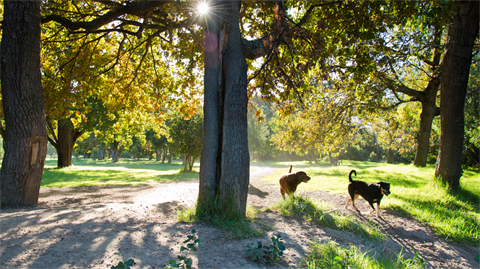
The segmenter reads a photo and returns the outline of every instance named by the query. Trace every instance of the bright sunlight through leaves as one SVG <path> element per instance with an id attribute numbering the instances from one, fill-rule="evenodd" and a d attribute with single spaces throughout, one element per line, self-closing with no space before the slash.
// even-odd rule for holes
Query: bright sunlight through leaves
<path id="1" fill-rule="evenodd" d="M 203 15 L 207 14 L 209 10 L 209 6 L 206 2 L 202 2 L 198 4 L 197 9 L 200 14 Z"/>

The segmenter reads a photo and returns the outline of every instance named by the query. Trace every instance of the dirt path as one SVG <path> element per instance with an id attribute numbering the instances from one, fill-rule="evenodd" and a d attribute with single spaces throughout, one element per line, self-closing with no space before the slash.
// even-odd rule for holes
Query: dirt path
<path id="1" fill-rule="evenodd" d="M 175 213 L 177 209 L 194 205 L 198 191 L 198 180 L 174 183 L 142 186 L 59 189 L 42 189 L 40 195 L 40 205 L 34 208 L 13 209 L 3 210 L 0 215 L 0 268 L 108 268 L 122 259 L 114 253 L 120 253 L 126 259 L 133 258 L 136 263 L 135 268 L 164 268 L 170 258 L 176 259 L 180 245 L 193 228 L 204 244 L 197 253 L 187 254 L 194 259 L 194 268 L 265 268 L 245 259 L 247 244 L 255 242 L 261 238 L 231 240 L 221 231 L 206 224 L 188 224 L 176 223 Z M 359 246 L 366 251 L 370 250 L 378 255 L 394 255 L 403 249 L 403 254 L 408 258 L 413 258 L 415 250 L 426 260 L 428 268 L 480 268 L 480 264 L 473 259 L 478 250 L 473 247 L 453 245 L 438 237 L 428 227 L 408 218 L 382 211 L 383 218 L 377 219 L 370 216 L 355 214 L 360 221 L 370 220 L 380 222 L 389 238 L 384 244 L 374 244 L 354 234 L 315 226 L 296 220 L 282 218 L 273 213 L 260 213 L 256 223 L 259 228 L 272 227 L 261 240 L 270 243 L 269 237 L 274 233 L 281 233 L 287 249 L 282 267 L 299 268 L 299 261 L 305 254 L 312 239 L 324 242 L 335 240 L 338 244 Z M 266 207 L 281 199 L 278 185 L 264 183 L 261 178 L 276 172 L 274 168 L 253 167 L 251 175 L 248 204 L 257 207 Z M 342 210 L 347 197 L 335 196 L 323 191 L 307 192 L 300 187 L 296 194 L 324 200 L 334 204 L 340 213 L 354 214 L 352 210 Z M 364 206 L 362 211 L 369 211 L 364 203 L 358 203 Z"/>

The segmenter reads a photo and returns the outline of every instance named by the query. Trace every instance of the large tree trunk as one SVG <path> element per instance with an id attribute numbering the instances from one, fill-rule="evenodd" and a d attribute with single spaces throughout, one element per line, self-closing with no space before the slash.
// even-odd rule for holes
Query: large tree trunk
<path id="1" fill-rule="evenodd" d="M 468 2 L 457 2 L 457 11 L 450 24 L 446 46 L 445 54 L 442 65 L 441 88 L 441 103 L 440 107 L 441 115 L 441 130 L 439 154 L 436 165 L 435 176 L 440 178 L 444 183 L 448 183 L 450 187 L 455 188 L 459 187 L 460 179 L 462 172 L 462 154 L 464 134 L 464 106 L 472 54 L 473 45 L 479 30 L 479 1 L 470 1 Z"/>
<path id="2" fill-rule="evenodd" d="M 58 121 L 58 139 L 54 144 L 51 140 L 52 145 L 56 148 L 58 156 L 57 165 L 58 168 L 67 167 L 72 165 L 72 158 L 73 150 L 76 141 L 81 134 L 81 133 L 76 130 L 75 129 L 70 119 L 62 119 Z"/>
<path id="3" fill-rule="evenodd" d="M 0 173 L 1 207 L 38 204 L 39 192 L 47 149 L 47 139 L 45 107 L 40 68 L 40 50 L 41 46 L 40 39 L 40 1 L 4 1 L 4 8 L 3 33 L 1 45 L 1 82 L 6 131 L 4 144 L 6 149 Z"/>
<path id="4" fill-rule="evenodd" d="M 439 79 L 435 78 L 429 82 L 429 84 L 424 92 L 424 97 L 421 102 L 422 106 L 422 111 L 420 115 L 420 122 L 419 131 L 418 135 L 416 139 L 417 148 L 414 163 L 415 166 L 425 167 L 426 166 L 429 150 L 430 140 L 432 125 L 435 116 L 439 115 L 439 110 L 436 104 L 436 100 L 437 94 L 440 84 Z"/>
<path id="5" fill-rule="evenodd" d="M 73 149 L 77 140 L 83 133 L 75 129 L 70 119 L 67 118 L 58 120 L 57 135 L 56 137 L 54 133 L 55 133 L 50 124 L 47 126 L 50 128 L 51 136 L 53 137 L 48 137 L 48 139 L 55 148 L 57 152 L 58 156 L 57 163 L 57 167 L 60 168 L 67 167 L 72 165 L 72 159 Z M 84 157 L 91 158 L 86 153 Z"/>
<path id="6" fill-rule="evenodd" d="M 201 161 L 199 199 L 200 210 L 214 203 L 214 214 L 245 216 L 249 177 L 249 161 L 247 125 L 247 67 L 240 34 L 239 23 L 239 1 L 227 1 L 219 4 L 214 8 L 221 8 L 218 13 L 211 16 L 212 21 L 207 22 L 205 44 L 205 51 L 204 126 L 205 135 Z"/>

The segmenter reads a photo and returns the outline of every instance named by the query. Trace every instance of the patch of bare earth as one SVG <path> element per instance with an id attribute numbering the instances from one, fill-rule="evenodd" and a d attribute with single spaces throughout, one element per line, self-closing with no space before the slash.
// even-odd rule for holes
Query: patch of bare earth
<path id="1" fill-rule="evenodd" d="M 287 249 L 280 267 L 291 268 L 300 268 L 300 260 L 308 251 L 309 243 L 313 241 L 327 242 L 332 240 L 344 246 L 355 245 L 372 254 L 387 256 L 401 252 L 408 258 L 413 258 L 416 250 L 425 261 L 428 268 L 480 268 L 480 264 L 473 259 L 479 249 L 452 244 L 437 236 L 429 227 L 410 218 L 381 209 L 382 217 L 378 219 L 368 215 L 369 209 L 364 201 L 357 202 L 364 215 L 343 209 L 347 198 L 320 191 L 312 192 L 302 191 L 302 184 L 297 191 L 298 196 L 307 196 L 333 204 L 340 214 L 354 214 L 359 221 L 372 221 L 379 224 L 388 236 L 386 243 L 373 243 L 355 234 L 312 225 L 300 220 L 283 218 L 272 212 L 260 213 L 254 225 L 267 231 L 263 237 L 237 240 L 230 239 L 224 232 L 205 223 L 176 223 L 176 210 L 194 205 L 198 192 L 198 181 L 185 181 L 176 183 L 121 187 L 98 187 L 59 189 L 41 189 L 39 206 L 31 208 L 5 209 L 0 213 L 0 268 L 109 268 L 123 259 L 135 259 L 135 268 L 162 268 L 178 255 L 181 244 L 194 228 L 203 244 L 197 253 L 182 253 L 194 259 L 194 268 L 265 268 L 246 259 L 245 252 L 249 243 L 260 241 L 270 244 L 270 237 L 273 233 L 282 235 Z M 251 175 L 248 204 L 263 209 L 281 199 L 278 184 L 268 184 L 259 179 L 278 171 L 268 167 L 254 167 Z"/>

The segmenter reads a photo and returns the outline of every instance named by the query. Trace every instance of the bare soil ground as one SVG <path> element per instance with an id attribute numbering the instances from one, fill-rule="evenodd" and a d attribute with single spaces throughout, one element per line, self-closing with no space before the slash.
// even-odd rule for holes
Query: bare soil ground
<path id="1" fill-rule="evenodd" d="M 374 243 L 354 234 L 317 226 L 295 219 L 288 219 L 271 212 L 260 213 L 254 225 L 267 231 L 262 238 L 230 239 L 228 234 L 206 223 L 178 223 L 176 217 L 177 210 L 191 206 L 195 203 L 198 192 L 198 181 L 175 182 L 177 183 L 121 187 L 98 187 L 59 189 L 41 189 L 39 206 L 35 207 L 3 210 L 0 215 L 0 268 L 109 268 L 123 259 L 135 259 L 135 268 L 162 268 L 178 255 L 181 244 L 194 228 L 204 245 L 196 253 L 183 253 L 194 259 L 194 268 L 266 268 L 245 258 L 245 253 L 248 244 L 260 241 L 270 244 L 271 235 L 281 233 L 287 250 L 279 268 L 301 268 L 299 261 L 308 253 L 309 243 L 313 241 L 327 242 L 332 240 L 344 246 L 355 245 L 372 254 L 388 256 L 401 252 L 408 258 L 413 258 L 415 251 L 425 260 L 428 268 L 480 268 L 480 264 L 473 259 L 479 248 L 452 244 L 437 236 L 429 227 L 410 218 L 381 209 L 382 217 L 378 219 L 368 215 L 369 209 L 364 201 L 357 202 L 364 215 L 343 209 L 347 197 L 334 195 L 321 191 L 312 192 L 302 191 L 301 184 L 297 192 L 297 196 L 307 196 L 334 204 L 340 214 L 354 214 L 359 221 L 372 221 L 378 223 L 389 238 L 384 244 Z M 267 184 L 259 179 L 278 171 L 268 167 L 255 167 L 251 174 L 248 204 L 260 208 L 268 207 L 281 199 L 278 184 Z"/>

